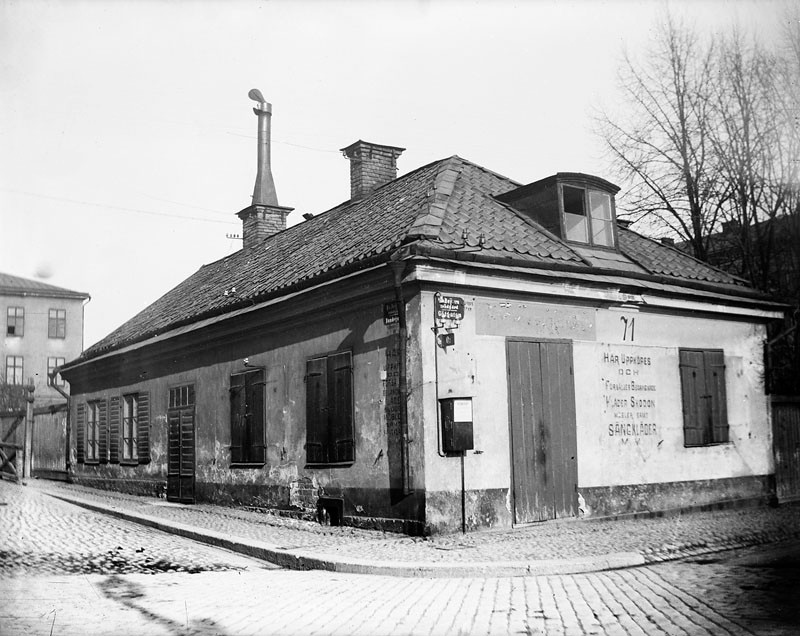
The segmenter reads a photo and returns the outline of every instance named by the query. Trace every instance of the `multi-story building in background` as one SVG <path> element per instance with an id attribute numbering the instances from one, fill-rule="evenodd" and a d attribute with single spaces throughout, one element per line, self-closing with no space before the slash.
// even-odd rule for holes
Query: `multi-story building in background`
<path id="1" fill-rule="evenodd" d="M 65 401 L 53 384 L 68 392 L 68 387 L 58 374 L 52 382 L 48 376 L 54 369 L 79 356 L 83 348 L 84 305 L 90 298 L 89 294 L 70 290 L 0 272 L 0 317 L 3 321 L 0 344 L 0 376 L 9 385 L 25 385 L 32 377 L 35 387 L 35 402 L 37 406 Z"/>

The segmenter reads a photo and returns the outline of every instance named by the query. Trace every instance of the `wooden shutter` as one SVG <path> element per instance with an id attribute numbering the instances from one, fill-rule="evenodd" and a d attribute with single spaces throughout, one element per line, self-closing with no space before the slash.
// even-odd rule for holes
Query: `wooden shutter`
<path id="1" fill-rule="evenodd" d="M 704 387 L 705 381 L 703 370 L 703 353 L 699 351 L 685 350 L 679 350 L 679 362 L 681 382 L 684 429 L 684 446 L 696 446 L 706 444 L 705 438 L 706 422 L 703 416 L 705 409 Z"/>
<path id="2" fill-rule="evenodd" d="M 231 463 L 240 463 L 244 462 L 244 445 L 246 394 L 245 388 L 246 374 L 231 375 L 230 396 L 231 438 L 230 452 L 231 450 Z"/>
<path id="3" fill-rule="evenodd" d="M 711 422 L 711 437 L 710 442 L 717 443 L 725 443 L 729 441 L 729 433 L 727 415 L 724 352 L 715 350 L 704 351 L 706 393 L 709 395 L 709 415 Z"/>
<path id="4" fill-rule="evenodd" d="M 76 406 L 76 449 L 77 461 L 80 465 L 85 462 L 85 450 L 86 418 L 86 406 L 85 402 L 79 402 Z"/>
<path id="5" fill-rule="evenodd" d="M 353 402 L 352 391 L 352 357 L 350 352 L 336 353 L 328 357 L 328 384 L 329 462 L 354 462 Z"/>
<path id="6" fill-rule="evenodd" d="M 109 403 L 109 463 L 119 463 L 120 435 L 120 396 L 115 396 L 110 398 Z"/>
<path id="7" fill-rule="evenodd" d="M 265 385 L 264 370 L 258 370 L 246 375 L 246 419 L 247 423 L 246 432 L 246 461 L 253 463 L 265 463 L 266 459 L 265 434 Z"/>
<path id="8" fill-rule="evenodd" d="M 104 464 L 108 463 L 109 438 L 108 421 L 108 404 L 106 400 L 101 400 L 97 406 L 99 424 L 98 422 L 99 444 L 99 462 Z"/>
<path id="9" fill-rule="evenodd" d="M 327 386 L 326 375 L 327 369 L 326 358 L 315 358 L 307 361 L 306 388 L 306 459 L 308 463 L 324 463 L 328 462 L 327 441 Z"/>
<path id="10" fill-rule="evenodd" d="M 150 404 L 148 392 L 140 392 L 138 396 L 137 431 L 137 452 L 139 464 L 148 464 L 150 461 Z"/>

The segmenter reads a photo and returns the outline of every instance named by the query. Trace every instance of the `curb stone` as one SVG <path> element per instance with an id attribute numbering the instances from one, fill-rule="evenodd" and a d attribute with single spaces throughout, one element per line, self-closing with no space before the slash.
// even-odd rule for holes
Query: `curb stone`
<path id="1" fill-rule="evenodd" d="M 202 530 L 175 521 L 165 521 L 151 516 L 126 511 L 114 506 L 109 506 L 62 494 L 45 493 L 49 496 L 87 509 L 235 552 L 293 570 L 321 570 L 344 573 L 379 575 L 402 577 L 439 577 L 458 578 L 478 576 L 526 576 L 586 573 L 645 565 L 645 556 L 637 552 L 622 552 L 593 557 L 579 557 L 568 559 L 450 563 L 390 561 L 371 561 L 338 557 L 328 554 L 316 556 L 308 555 L 301 549 L 288 550 L 260 541 L 231 537 L 212 530 Z"/>
<path id="2" fill-rule="evenodd" d="M 610 553 L 596 556 L 538 560 L 450 562 L 387 560 L 368 560 L 336 555 L 334 547 L 325 552 L 310 554 L 303 548 L 287 548 L 254 539 L 239 537 L 216 531 L 126 510 L 113 504 L 96 503 L 76 496 L 43 491 L 49 496 L 97 512 L 111 516 L 268 562 L 291 570 L 321 570 L 333 572 L 407 577 L 456 578 L 472 577 L 557 575 L 585 573 L 655 564 L 776 542 L 800 539 L 800 530 L 768 531 L 757 531 L 739 535 L 693 542 L 661 544 L 637 551 Z"/>

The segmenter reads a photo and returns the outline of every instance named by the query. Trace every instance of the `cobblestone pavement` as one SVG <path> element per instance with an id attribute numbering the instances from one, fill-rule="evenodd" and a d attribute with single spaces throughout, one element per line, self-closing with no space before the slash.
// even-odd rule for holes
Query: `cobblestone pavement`
<path id="1" fill-rule="evenodd" d="M 758 549 L 785 563 L 794 563 L 792 586 L 772 568 L 758 568 L 766 562 L 750 549 L 732 557 L 729 552 L 696 562 L 686 560 L 630 569 L 574 575 L 533 577 L 411 578 L 281 570 L 229 552 L 124 522 L 47 497 L 38 490 L 0 482 L 0 538 L 4 553 L 0 566 L 0 634 L 11 636 L 34 634 L 196 635 L 283 634 L 541 634 L 551 635 L 752 634 L 786 635 L 798 633 L 796 603 L 800 587 L 800 542 Z M 164 561 L 177 567 L 125 569 L 141 555 L 141 564 Z"/>
<path id="2" fill-rule="evenodd" d="M 162 532 L 101 515 L 45 496 L 33 489 L 0 481 L 0 575 L 34 572 L 81 574 L 105 573 L 164 572 L 196 572 L 248 568 L 257 563 L 261 567 L 274 567 L 269 564 L 255 561 L 232 554 L 223 564 L 215 561 L 220 551 L 204 545 L 187 541 Z"/>
<path id="3" fill-rule="evenodd" d="M 203 504 L 190 506 L 169 503 L 159 499 L 132 496 L 54 482 L 33 482 L 31 486 L 52 494 L 64 494 L 160 519 L 218 532 L 228 536 L 262 541 L 284 550 L 292 550 L 323 559 L 367 559 L 377 562 L 452 564 L 478 563 L 491 564 L 515 561 L 541 561 L 597 557 L 615 553 L 639 553 L 644 564 L 714 552 L 720 550 L 800 538 L 800 504 L 776 508 L 760 507 L 703 512 L 646 519 L 611 520 L 569 520 L 549 522 L 512 530 L 484 531 L 420 538 L 346 527 L 330 527 L 266 513 Z"/>

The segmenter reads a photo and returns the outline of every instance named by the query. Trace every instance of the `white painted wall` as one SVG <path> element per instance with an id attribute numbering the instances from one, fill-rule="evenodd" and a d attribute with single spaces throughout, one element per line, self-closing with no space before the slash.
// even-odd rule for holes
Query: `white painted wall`
<path id="1" fill-rule="evenodd" d="M 680 481 L 769 474 L 773 471 L 772 442 L 763 383 L 762 345 L 765 334 L 764 326 L 746 320 L 702 315 L 669 315 L 652 308 L 612 309 L 514 300 L 502 320 L 495 320 L 493 330 L 533 338 L 565 338 L 573 340 L 576 399 L 579 486 L 584 487 Z M 419 334 L 422 351 L 423 379 L 415 385 L 413 399 L 422 400 L 425 455 L 425 488 L 429 491 L 455 491 L 460 489 L 460 459 L 441 457 L 437 418 L 437 398 L 473 397 L 475 451 L 465 457 L 465 489 L 510 488 L 509 429 L 505 336 L 485 333 L 487 302 L 498 308 L 503 298 L 452 293 L 466 300 L 465 318 L 455 330 L 456 344 L 445 351 L 435 346 L 433 292 L 421 294 L 421 324 Z M 678 349 L 682 347 L 723 349 L 725 354 L 728 420 L 730 428 L 730 444 L 684 449 Z M 632 381 L 652 387 L 654 391 L 631 391 L 624 386 Z M 630 398 L 652 400 L 653 406 L 630 408 Z M 481 326 L 476 330 L 476 314 L 485 312 Z M 435 383 L 438 362 L 438 395 Z M 638 424 L 635 430 L 626 423 Z"/>

